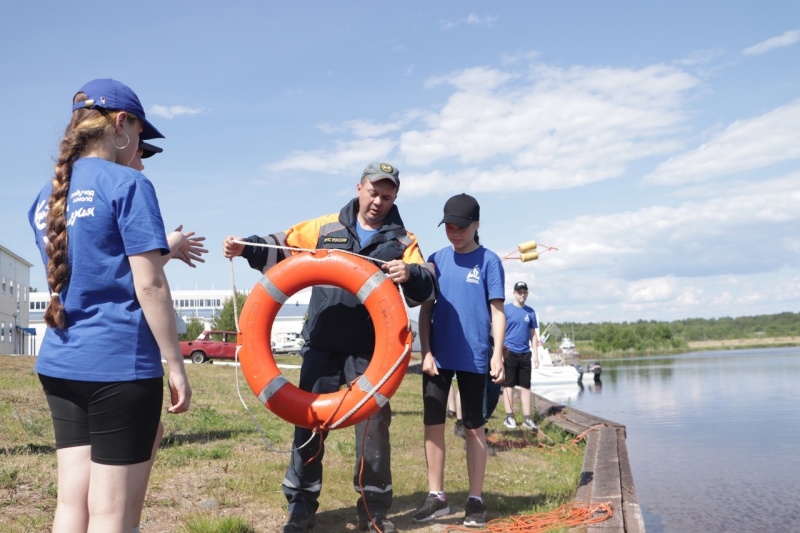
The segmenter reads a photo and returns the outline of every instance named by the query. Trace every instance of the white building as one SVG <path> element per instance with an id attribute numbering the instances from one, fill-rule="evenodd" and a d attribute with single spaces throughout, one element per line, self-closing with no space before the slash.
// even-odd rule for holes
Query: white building
<path id="1" fill-rule="evenodd" d="M 28 303 L 29 291 L 30 270 L 33 265 L 4 246 L 0 245 L 0 279 L 3 283 L 0 287 L 0 354 L 29 354 L 34 353 L 35 347 L 34 331 L 29 326 L 29 307 Z"/>
<path id="2" fill-rule="evenodd" d="M 225 300 L 231 298 L 234 293 L 230 290 L 172 290 L 173 305 L 178 319 L 179 332 L 185 332 L 185 323 L 192 319 L 198 319 L 202 321 L 206 329 L 210 329 L 214 317 L 222 310 Z M 273 339 L 280 335 L 284 338 L 300 334 L 305 316 L 308 307 L 307 303 L 310 291 L 306 294 L 302 291 L 290 298 L 284 305 L 278 314 L 273 325 Z M 30 320 L 30 330 L 41 341 L 47 327 L 43 319 L 44 312 L 50 300 L 48 291 L 30 293 L 29 300 L 29 306 L 24 306 L 26 311 L 25 324 Z M 34 346 L 31 351 L 27 352 L 35 355 L 39 352 Z M 239 291 L 247 295 L 250 291 Z M 0 353 L 12 353 L 5 352 L 0 348 Z"/>
<path id="3" fill-rule="evenodd" d="M 172 290 L 173 306 L 178 317 L 185 323 L 192 319 L 202 320 L 206 328 L 210 329 L 213 318 L 221 311 L 225 300 L 233 296 L 232 290 L 215 290 Z M 276 352 L 287 351 L 295 351 L 296 340 L 300 335 L 307 311 L 311 290 L 307 288 L 290 297 L 278 313 L 272 327 L 272 341 Z M 30 328 L 41 342 L 46 328 L 43 319 L 44 312 L 49 302 L 49 295 L 47 291 L 30 293 Z M 417 334 L 417 321 L 411 320 L 412 328 L 415 333 L 413 351 L 419 351 L 419 340 Z M 27 353 L 37 354 L 35 349 Z M 240 292 L 249 295 L 249 290 Z M 181 324 L 179 319 L 179 331 Z"/>

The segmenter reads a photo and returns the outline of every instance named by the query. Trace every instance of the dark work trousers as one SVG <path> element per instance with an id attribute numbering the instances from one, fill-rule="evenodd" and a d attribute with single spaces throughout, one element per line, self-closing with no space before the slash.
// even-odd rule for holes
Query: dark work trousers
<path id="1" fill-rule="evenodd" d="M 354 489 L 360 494 L 359 486 L 364 489 L 364 497 L 359 497 L 356 507 L 360 516 L 367 516 L 367 509 L 372 516 L 387 514 L 392 500 L 393 492 L 390 459 L 389 427 L 391 422 L 391 410 L 388 402 L 374 416 L 355 425 L 356 447 L 356 461 L 354 471 Z M 322 442 L 318 435 L 307 445 L 299 449 L 311 436 L 312 430 L 295 426 L 293 446 L 294 450 L 281 487 L 288 501 L 289 514 L 314 515 L 319 507 L 318 500 L 322 487 L 323 473 L 324 439 L 328 433 L 323 434 Z M 349 383 L 365 372 L 372 354 L 351 354 L 321 351 L 307 346 L 302 351 L 303 361 L 301 367 L 299 389 L 315 393 L 337 392 L 342 384 Z M 362 450 L 364 463 L 361 469 Z"/>
<path id="2" fill-rule="evenodd" d="M 491 375 L 487 374 L 486 389 L 485 389 L 483 410 L 484 420 L 485 424 L 490 419 L 499 401 L 499 397 L 501 392 L 501 385 L 493 382 Z"/>

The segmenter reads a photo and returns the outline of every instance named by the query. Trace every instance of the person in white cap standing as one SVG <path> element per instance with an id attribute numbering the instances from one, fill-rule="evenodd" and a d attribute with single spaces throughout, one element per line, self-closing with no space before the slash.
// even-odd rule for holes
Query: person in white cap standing
<path id="1" fill-rule="evenodd" d="M 517 428 L 513 407 L 515 387 L 519 386 L 523 417 L 523 427 L 532 431 L 538 431 L 531 417 L 531 376 L 533 367 L 538 368 L 539 364 L 538 349 L 538 337 L 537 332 L 538 324 L 535 312 L 531 307 L 525 305 L 529 292 L 526 282 L 519 281 L 515 284 L 513 290 L 513 302 L 505 304 L 506 326 L 505 344 L 506 350 L 504 366 L 505 374 L 504 391 L 503 395 L 504 399 L 505 415 L 504 424 L 506 428 L 513 429 Z"/>

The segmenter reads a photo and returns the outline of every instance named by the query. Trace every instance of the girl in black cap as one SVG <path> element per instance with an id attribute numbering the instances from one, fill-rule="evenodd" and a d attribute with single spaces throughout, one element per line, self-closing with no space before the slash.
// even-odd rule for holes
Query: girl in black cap
<path id="1" fill-rule="evenodd" d="M 440 290 L 435 301 L 422 304 L 419 319 L 419 328 L 422 356 L 425 438 L 425 448 L 428 470 L 429 494 L 412 518 L 420 523 L 450 513 L 444 487 L 445 440 L 444 433 L 448 392 L 454 375 L 458 378 L 467 449 L 467 464 L 469 480 L 469 496 L 465 506 L 464 526 L 483 527 L 486 522 L 485 507 L 481 497 L 485 473 L 487 452 L 484 427 L 483 403 L 487 374 L 498 384 L 504 379 L 502 349 L 505 330 L 504 301 L 504 271 L 501 260 L 496 254 L 480 245 L 478 235 L 480 207 L 475 198 L 466 194 L 451 197 L 445 204 L 442 223 L 452 245 L 434 253 L 427 260 L 434 265 Z M 490 341 L 490 332 L 494 339 L 493 347 Z"/>

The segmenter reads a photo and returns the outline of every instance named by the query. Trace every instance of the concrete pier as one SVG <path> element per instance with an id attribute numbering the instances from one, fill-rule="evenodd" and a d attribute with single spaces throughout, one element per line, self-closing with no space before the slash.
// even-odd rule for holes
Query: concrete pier
<path id="1" fill-rule="evenodd" d="M 570 529 L 574 533 L 645 533 L 644 522 L 635 489 L 626 446 L 626 430 L 624 425 L 596 417 L 578 410 L 559 404 L 533 393 L 533 403 L 538 414 L 549 422 L 576 436 L 585 432 L 586 445 L 582 473 L 575 497 L 575 501 L 592 503 L 611 502 L 613 517 L 600 523 Z"/>

